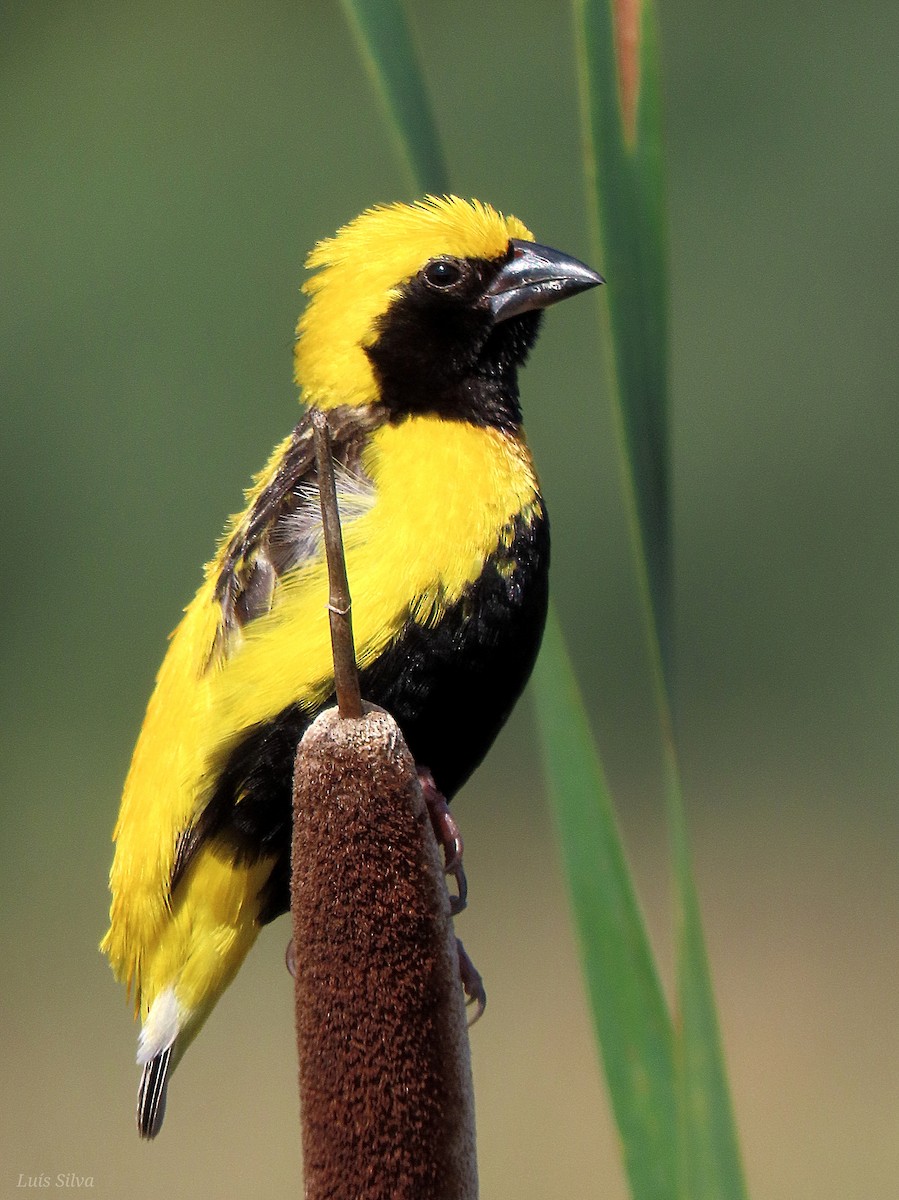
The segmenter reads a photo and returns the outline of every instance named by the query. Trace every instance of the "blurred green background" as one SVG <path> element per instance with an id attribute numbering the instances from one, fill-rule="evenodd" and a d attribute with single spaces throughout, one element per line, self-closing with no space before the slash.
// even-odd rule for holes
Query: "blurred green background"
<path id="1" fill-rule="evenodd" d="M 300 1195 L 300 1166 L 285 922 L 270 928 L 174 1079 L 165 1134 L 148 1148 L 133 1133 L 134 1031 L 122 995 L 94 947 L 104 929 L 111 829 L 130 753 L 166 638 L 242 488 L 297 417 L 290 355 L 305 251 L 371 202 L 408 197 L 407 185 L 340 11 L 333 3 L 20 0 L 0 5 L 0 311 L 4 541 L 2 721 L 3 1084 L 0 1195 L 12 1195 L 20 1176 L 92 1175 L 96 1197 Z M 899 8 L 890 0 L 853 4 L 662 3 L 670 172 L 680 720 L 697 867 L 750 1189 L 756 1198 L 894 1198 L 899 1192 L 899 1022 L 896 1017 L 899 656 L 897 301 L 899 77 L 885 50 L 899 40 Z M 487 982 L 491 1006 L 472 1036 L 484 1197 L 624 1197 L 624 1186 L 587 1020 L 525 701 L 486 765 L 459 800 L 473 904 L 457 926 Z M 554 519 L 555 587 L 607 760 L 655 940 L 667 965 L 670 940 L 655 734 L 591 298 L 553 312 L 523 383 L 526 418 Z M 521 215 L 542 240 L 588 259 L 569 7 L 561 2 L 430 4 L 409 5 L 457 190 Z"/>

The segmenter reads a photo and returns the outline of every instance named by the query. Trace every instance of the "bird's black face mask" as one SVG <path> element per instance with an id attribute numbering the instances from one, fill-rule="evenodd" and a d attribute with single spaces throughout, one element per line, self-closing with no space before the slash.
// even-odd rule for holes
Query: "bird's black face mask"
<path id="1" fill-rule="evenodd" d="M 406 283 L 378 324 L 377 337 L 366 350 L 377 376 L 382 399 L 397 420 L 413 413 L 431 413 L 441 417 L 509 429 L 517 427 L 521 420 L 516 369 L 523 363 L 539 332 L 543 308 L 603 281 L 598 275 L 578 261 L 537 243 L 512 239 L 505 255 L 492 260 L 443 256 L 431 260 Z"/>

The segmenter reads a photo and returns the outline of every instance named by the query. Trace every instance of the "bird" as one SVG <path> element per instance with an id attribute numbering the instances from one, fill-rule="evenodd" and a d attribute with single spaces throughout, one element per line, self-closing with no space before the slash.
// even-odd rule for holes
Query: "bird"
<path id="1" fill-rule="evenodd" d="M 135 747 L 113 836 L 110 925 L 100 946 L 139 1015 L 137 1128 L 143 1138 L 154 1138 L 161 1128 L 171 1073 L 238 970 L 262 927 L 289 909 L 289 854 L 293 765 L 297 744 L 313 718 L 333 701 L 334 683 L 327 608 L 329 602 L 310 414 L 325 412 L 332 442 L 362 696 L 394 715 L 424 776 L 449 801 L 480 764 L 523 689 L 537 656 L 548 604 L 549 530 L 545 504 L 523 428 L 517 374 L 537 336 L 544 307 L 604 282 L 588 265 L 536 241 L 521 221 L 477 200 L 431 195 L 417 202 L 375 205 L 315 246 L 308 258 L 307 303 L 296 330 L 295 376 L 306 412 L 245 493 L 245 509 L 231 518 L 197 592 L 171 636 Z"/>

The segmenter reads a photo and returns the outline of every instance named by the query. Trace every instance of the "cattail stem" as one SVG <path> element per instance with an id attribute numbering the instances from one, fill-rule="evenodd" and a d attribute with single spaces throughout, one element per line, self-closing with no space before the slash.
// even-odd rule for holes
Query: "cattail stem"
<path id="1" fill-rule="evenodd" d="M 329 580 L 329 613 L 337 705 L 342 718 L 361 718 L 362 708 L 352 629 L 351 600 L 347 576 L 337 496 L 329 426 L 326 414 L 314 408 L 311 414 L 324 538 Z"/>

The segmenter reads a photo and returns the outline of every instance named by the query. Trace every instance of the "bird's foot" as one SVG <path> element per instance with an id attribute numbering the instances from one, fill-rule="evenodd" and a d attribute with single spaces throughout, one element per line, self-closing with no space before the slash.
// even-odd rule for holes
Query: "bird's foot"
<path id="1" fill-rule="evenodd" d="M 296 978 L 297 967 L 295 946 L 293 937 L 291 937 L 287 945 L 285 953 L 285 964 L 288 971 L 293 978 Z"/>
<path id="2" fill-rule="evenodd" d="M 464 847 L 460 829 L 450 811 L 447 801 L 437 787 L 431 772 L 427 768 L 417 767 L 418 775 L 422 791 L 437 841 L 443 848 L 445 860 L 444 871 L 456 880 L 457 895 L 450 897 L 451 914 L 455 916 L 465 909 L 467 902 L 467 882 L 462 863 Z"/>
<path id="3" fill-rule="evenodd" d="M 468 1019 L 468 1026 L 472 1025 L 482 1016 L 486 1006 L 486 993 L 482 977 L 475 967 L 471 959 L 465 950 L 461 940 L 456 938 L 460 976 L 466 999 L 466 1006 L 476 1005 L 474 1012 Z"/>

